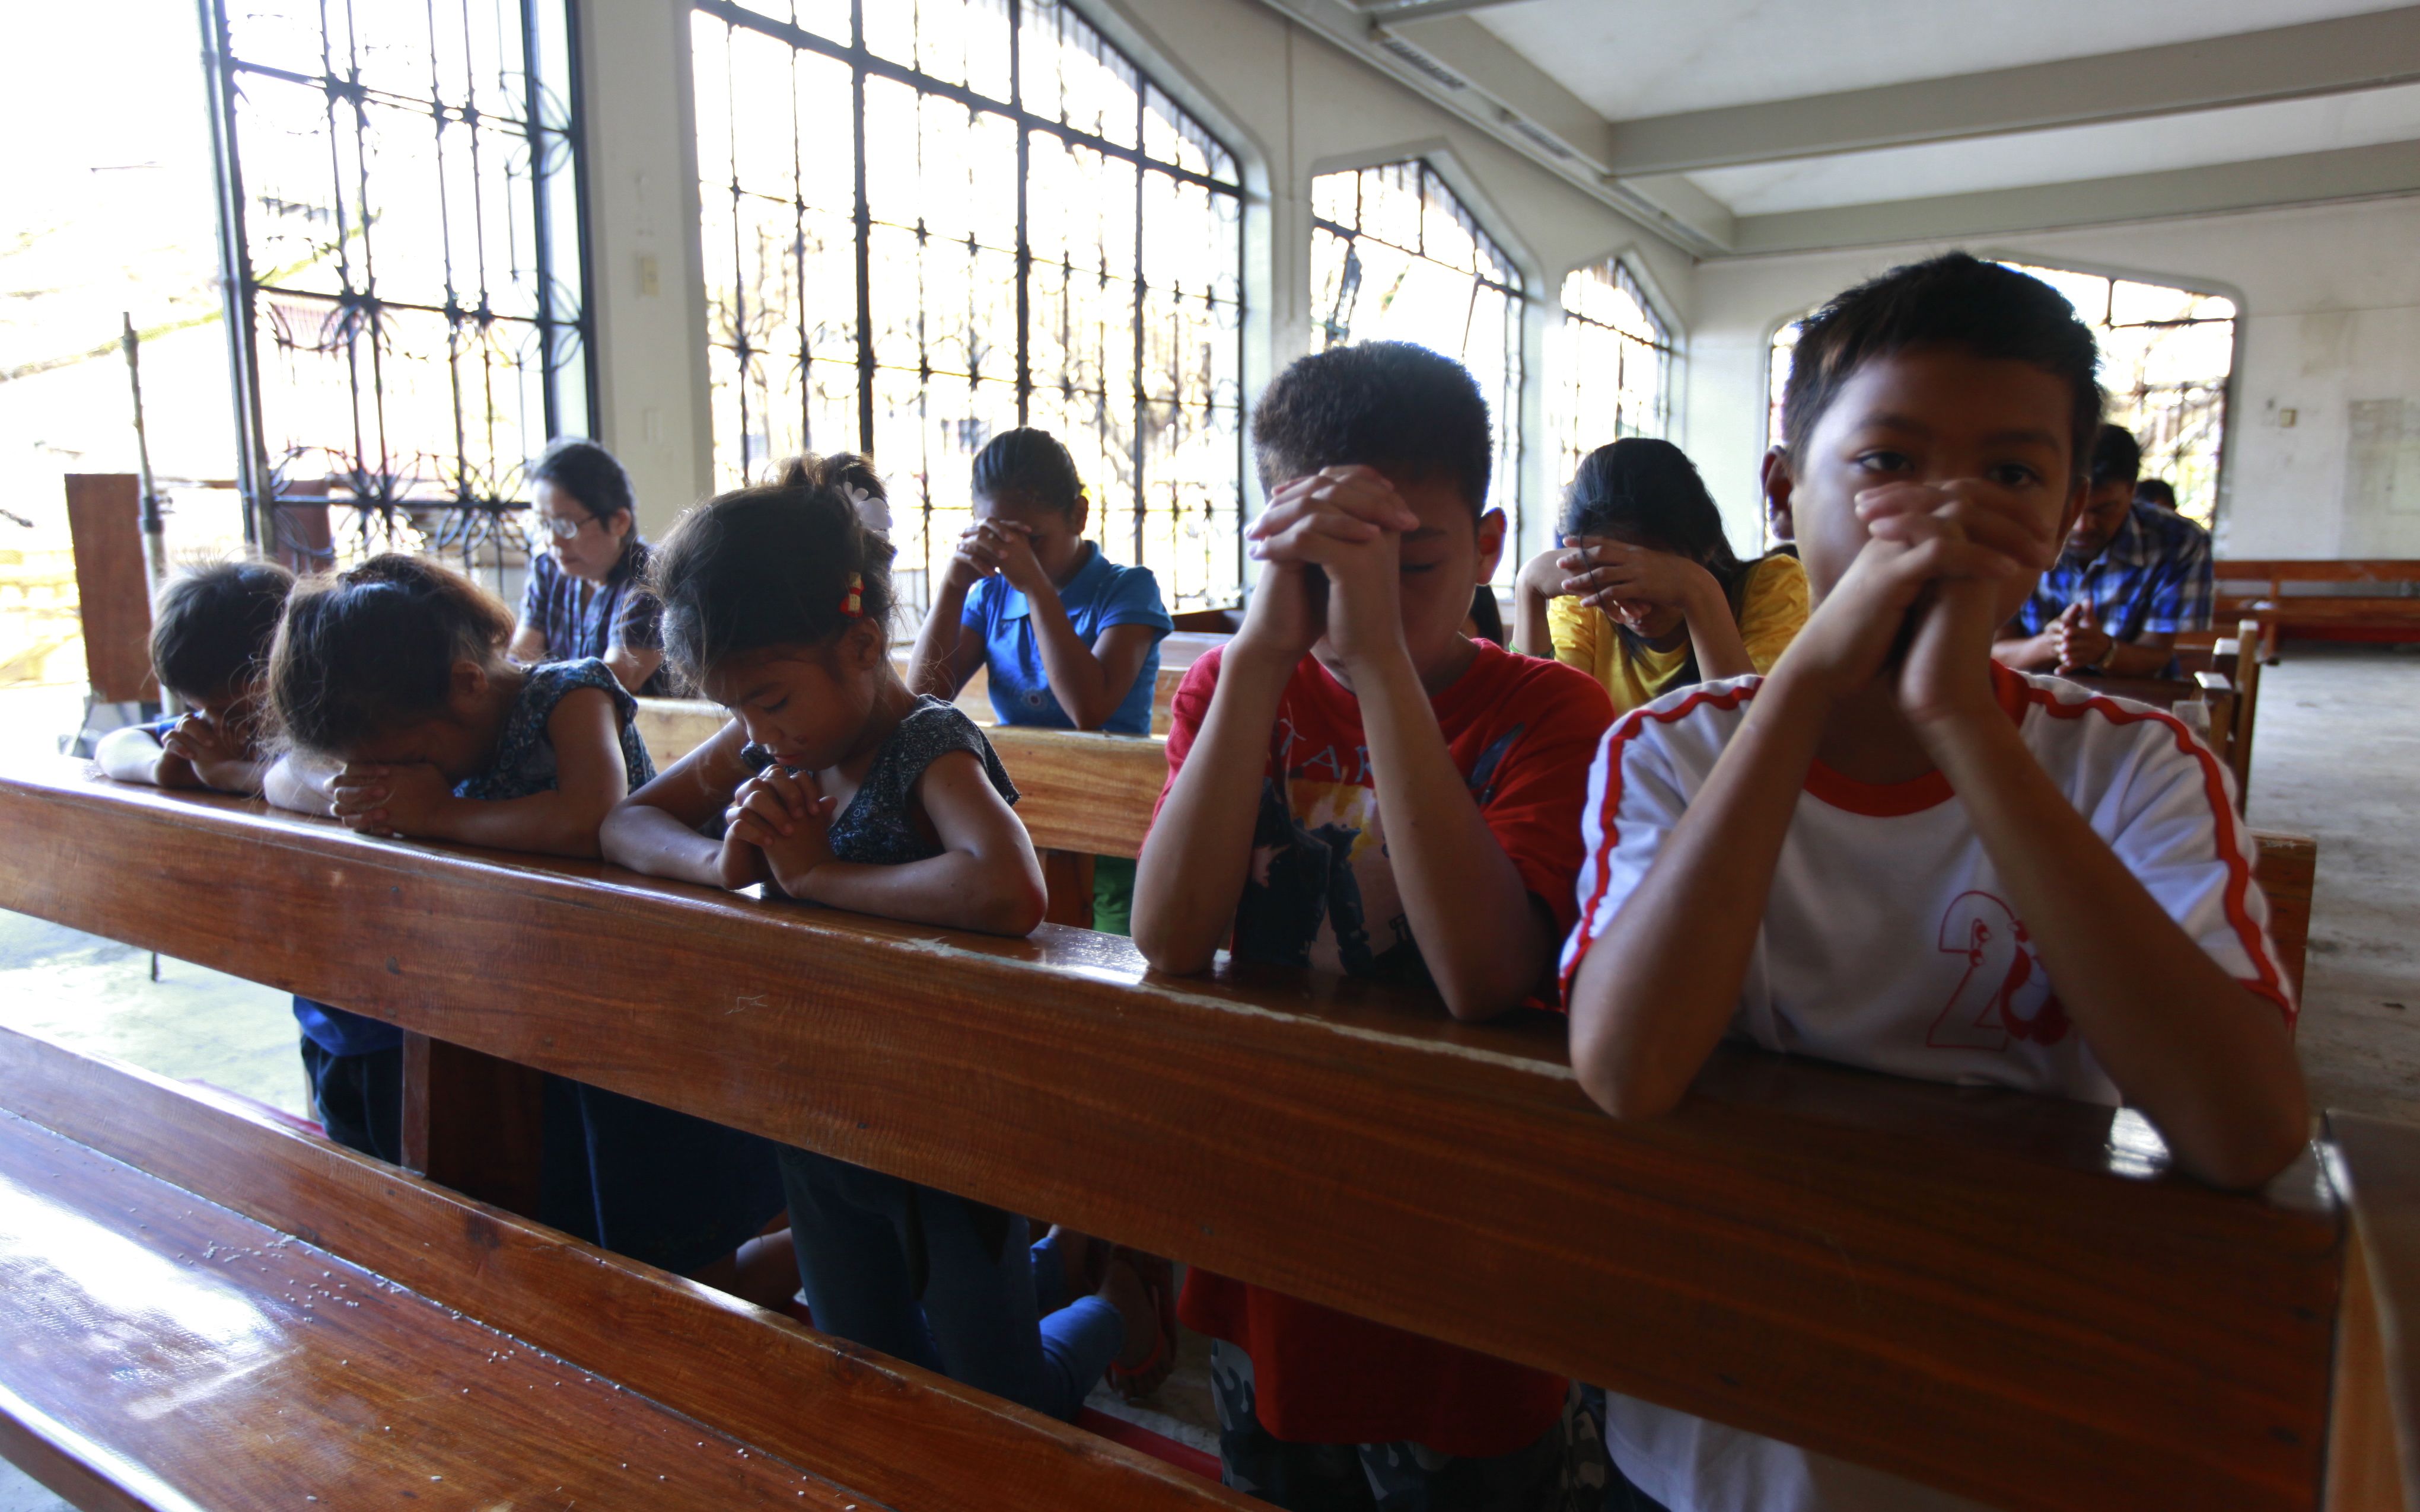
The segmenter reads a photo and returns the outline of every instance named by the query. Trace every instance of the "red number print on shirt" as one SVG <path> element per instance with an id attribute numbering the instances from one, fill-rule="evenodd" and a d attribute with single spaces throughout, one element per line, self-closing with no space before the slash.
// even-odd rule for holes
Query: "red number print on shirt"
<path id="1" fill-rule="evenodd" d="M 1928 1047 L 2006 1050 L 2011 1037 L 2051 1046 L 2065 1037 L 2071 1025 L 2022 922 L 2005 901 L 1977 889 L 1954 899 L 1941 923 L 1938 946 L 1943 952 L 1965 956 L 1968 965 L 1953 995 L 1927 1035 Z"/>

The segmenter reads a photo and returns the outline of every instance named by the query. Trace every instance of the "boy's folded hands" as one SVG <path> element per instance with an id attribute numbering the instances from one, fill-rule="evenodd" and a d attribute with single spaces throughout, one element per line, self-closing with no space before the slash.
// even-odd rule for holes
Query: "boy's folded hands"
<path id="1" fill-rule="evenodd" d="M 2005 615 L 2000 600 L 2005 585 L 2046 566 L 2055 549 L 2055 524 L 2017 495 L 1983 480 L 1962 480 L 1942 486 L 1899 483 L 1862 491 L 1854 503 L 1869 538 L 1838 584 L 1818 608 L 1782 662 L 1793 678 L 1812 677 L 1835 698 L 1872 679 L 1895 651 L 1904 651 L 1899 685 L 1901 706 L 1917 722 L 1987 708 L 1993 703 L 1988 666 L 1991 640 Z"/>
<path id="2" fill-rule="evenodd" d="M 1419 527 L 1419 517 L 1382 474 L 1365 466 L 1329 468 L 1281 486 L 1248 532 L 1250 555 L 1266 564 L 1240 639 L 1253 634 L 1264 598 L 1273 599 L 1261 634 L 1251 643 L 1280 649 L 1298 643 L 1290 659 L 1297 659 L 1324 633 L 1339 656 L 1350 664 L 1403 645 L 1399 589 L 1402 535 Z"/>

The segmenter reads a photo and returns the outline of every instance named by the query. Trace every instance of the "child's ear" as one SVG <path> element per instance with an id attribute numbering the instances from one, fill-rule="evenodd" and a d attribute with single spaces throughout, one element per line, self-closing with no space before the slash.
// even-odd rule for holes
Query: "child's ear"
<path id="1" fill-rule="evenodd" d="M 1500 509 L 1488 509 L 1480 516 L 1477 524 L 1478 559 L 1474 582 L 1480 586 L 1493 581 L 1502 555 L 1508 525 L 1506 517 Z"/>
<path id="2" fill-rule="evenodd" d="M 1090 501 L 1086 494 L 1079 492 L 1069 515 L 1071 532 L 1079 539 L 1084 536 L 1089 522 Z"/>
<path id="3" fill-rule="evenodd" d="M 1786 448 L 1776 446 L 1767 450 L 1761 466 L 1761 483 L 1771 530 L 1776 539 L 1787 541 L 1795 539 L 1793 503 L 1794 482 Z"/>
<path id="4" fill-rule="evenodd" d="M 851 623 L 842 642 L 847 663 L 854 671 L 862 671 L 871 670 L 888 657 L 888 638 L 881 624 L 871 618 L 861 618 Z"/>
<path id="5" fill-rule="evenodd" d="M 467 718 L 480 710 L 489 681 L 487 669 L 477 661 L 465 658 L 453 662 L 449 681 L 449 710 L 457 718 Z"/>

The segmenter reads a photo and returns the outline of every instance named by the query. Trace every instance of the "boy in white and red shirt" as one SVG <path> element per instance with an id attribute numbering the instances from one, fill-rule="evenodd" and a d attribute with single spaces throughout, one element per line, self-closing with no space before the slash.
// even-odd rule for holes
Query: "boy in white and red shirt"
<path id="1" fill-rule="evenodd" d="M 1804 327 L 1784 399 L 1785 444 L 1765 460 L 1767 498 L 1797 539 L 1817 609 L 1770 676 L 1706 685 L 1632 712 L 1610 731 L 1592 773 L 1577 926 L 1563 953 L 1575 1071 L 1593 1098 L 1620 1118 L 1669 1109 L 1724 1035 L 1900 1074 L 2133 1105 L 2159 1127 L 2180 1167 L 2221 1185 L 2256 1186 L 2292 1160 L 2307 1137 L 2307 1109 L 2290 1039 L 2293 1011 L 2269 942 L 2247 841 L 2218 763 L 2170 716 L 1994 666 L 1990 646 L 2074 521 L 2101 407 L 2093 339 L 2058 294 L 2025 275 L 1956 254 L 1900 269 L 1836 299 Z M 1617 1396 L 1607 1403 L 1607 1447 L 1637 1504 L 1700 1512 L 1970 1506 L 1962 1499 L 1673 1411 Z"/>
<path id="2" fill-rule="evenodd" d="M 1553 997 L 1556 946 L 1571 924 L 1588 762 L 1612 714 L 1602 687 L 1581 671 L 1465 638 L 1464 616 L 1500 555 L 1505 517 L 1484 507 L 1492 452 L 1486 402 L 1460 365 L 1417 346 L 1376 342 L 1301 359 L 1271 384 L 1253 415 L 1255 453 L 1272 500 L 1250 532 L 1262 573 L 1242 629 L 1190 669 L 1173 701 L 1169 781 L 1137 868 L 1134 940 L 1158 969 L 1198 972 L 1231 940 L 1236 957 L 1433 984 L 1455 1017 L 1477 1020 Z M 1283 1506 L 1544 1512 L 1563 1494 L 1567 1381 L 1195 1269 L 1182 1295 L 1182 1320 L 1211 1338 L 1226 1483 Z"/>

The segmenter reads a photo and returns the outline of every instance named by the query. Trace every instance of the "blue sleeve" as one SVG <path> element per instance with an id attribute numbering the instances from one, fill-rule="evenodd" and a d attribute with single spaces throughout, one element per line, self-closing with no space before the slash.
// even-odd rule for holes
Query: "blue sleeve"
<path id="1" fill-rule="evenodd" d="M 987 627 L 992 616 L 992 601 L 996 594 L 995 585 L 1001 580 L 996 577 L 980 579 L 966 596 L 960 620 L 962 626 Z"/>
<path id="2" fill-rule="evenodd" d="M 520 625 L 538 628 L 543 634 L 550 630 L 543 618 L 545 603 L 545 579 L 552 561 L 539 548 L 532 551 L 520 609 Z"/>
<path id="3" fill-rule="evenodd" d="M 1173 623 L 1163 605 L 1155 576 L 1147 567 L 1122 568 L 1104 598 L 1097 625 L 1102 631 L 1120 625 L 1143 625 L 1155 627 L 1161 638 L 1173 631 Z"/>

